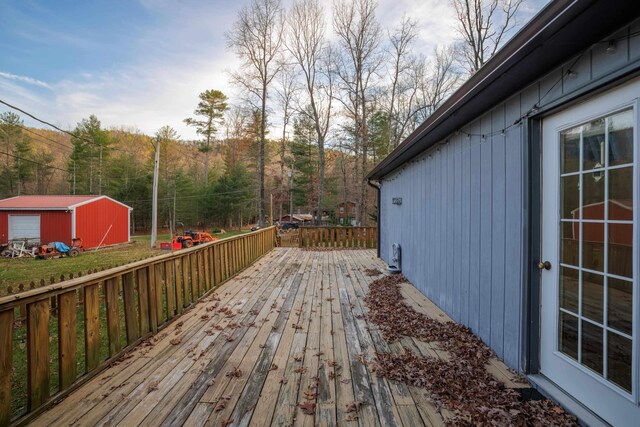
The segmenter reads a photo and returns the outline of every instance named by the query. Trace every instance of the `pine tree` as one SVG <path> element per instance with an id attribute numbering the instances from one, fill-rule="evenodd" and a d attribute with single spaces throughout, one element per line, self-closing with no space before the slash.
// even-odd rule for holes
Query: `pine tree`
<path id="1" fill-rule="evenodd" d="M 205 154 L 204 169 L 204 182 L 208 184 L 209 172 L 209 157 L 212 150 L 212 145 L 216 133 L 224 122 L 224 114 L 228 107 L 227 102 L 228 98 L 224 93 L 218 90 L 207 90 L 199 94 L 200 101 L 194 113 L 198 118 L 188 118 L 183 121 L 188 125 L 195 127 L 198 134 L 203 136 L 204 140 L 199 143 L 199 150 Z"/>

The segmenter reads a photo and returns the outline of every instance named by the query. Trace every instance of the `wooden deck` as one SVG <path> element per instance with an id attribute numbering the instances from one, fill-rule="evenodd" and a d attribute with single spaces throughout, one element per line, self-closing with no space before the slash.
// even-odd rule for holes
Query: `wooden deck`
<path id="1" fill-rule="evenodd" d="M 169 426 L 226 425 L 225 420 L 232 420 L 231 425 L 324 425 L 399 426 L 442 425 L 444 416 L 427 399 L 423 390 L 388 381 L 375 375 L 369 363 L 376 351 L 402 352 L 405 345 L 423 354 L 447 358 L 446 354 L 431 345 L 408 339 L 389 346 L 374 326 L 367 324 L 363 300 L 368 284 L 376 278 L 365 275 L 364 269 L 377 268 L 384 272 L 385 265 L 376 258 L 374 250 L 306 251 L 295 248 L 277 248 L 218 289 L 215 295 L 198 304 L 163 330 L 152 342 L 143 344 L 34 420 L 33 425 L 76 425 Z M 448 317 L 409 284 L 403 286 L 403 294 L 416 309 L 443 320 Z M 505 366 L 496 359 L 487 368 L 508 386 L 518 386 Z M 309 398 L 316 403 L 315 415 L 305 415 L 297 405 Z M 348 404 L 354 401 L 366 402 L 357 413 L 347 411 Z"/>

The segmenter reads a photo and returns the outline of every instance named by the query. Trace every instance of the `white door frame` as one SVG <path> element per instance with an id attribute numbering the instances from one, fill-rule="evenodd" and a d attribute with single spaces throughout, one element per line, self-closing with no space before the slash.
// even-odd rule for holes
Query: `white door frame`
<path id="1" fill-rule="evenodd" d="M 542 148 L 542 160 L 541 259 L 552 262 L 552 270 L 542 272 L 541 282 L 540 333 L 540 372 L 594 412 L 613 425 L 636 425 L 640 416 L 640 409 L 638 405 L 640 382 L 638 360 L 640 356 L 639 335 L 640 324 L 638 301 L 639 297 L 638 254 L 639 231 L 638 214 L 639 197 L 638 172 L 639 154 L 638 135 L 640 120 L 638 101 L 640 94 L 640 79 L 635 79 L 630 82 L 543 119 Z M 558 336 L 559 239 L 560 233 L 560 147 L 558 141 L 558 132 L 628 107 L 634 107 L 634 170 L 633 175 L 634 189 L 633 282 L 633 305 L 632 314 L 634 323 L 632 376 L 633 392 L 630 394 L 596 374 L 581 366 L 575 361 L 557 350 Z"/>

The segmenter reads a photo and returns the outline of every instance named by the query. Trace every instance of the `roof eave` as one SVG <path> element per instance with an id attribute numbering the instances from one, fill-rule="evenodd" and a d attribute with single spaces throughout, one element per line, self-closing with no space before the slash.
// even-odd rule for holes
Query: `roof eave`
<path id="1" fill-rule="evenodd" d="M 599 41 L 613 31 L 636 18 L 640 12 L 640 2 L 622 2 L 613 7 L 604 0 L 579 1 L 575 0 L 563 0 L 550 3 L 451 96 L 421 125 L 369 173 L 368 180 L 380 180 L 416 155 L 426 150 L 478 116 L 485 110 L 508 98 L 512 94 L 523 89 L 546 73 L 561 65 L 577 53 Z M 575 37 L 577 28 L 581 28 L 580 37 Z M 545 49 L 545 45 L 553 45 L 554 49 Z"/>

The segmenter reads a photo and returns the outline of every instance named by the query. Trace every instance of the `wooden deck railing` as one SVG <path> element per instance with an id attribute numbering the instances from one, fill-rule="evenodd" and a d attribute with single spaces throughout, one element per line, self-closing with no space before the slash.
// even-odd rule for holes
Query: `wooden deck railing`
<path id="1" fill-rule="evenodd" d="M 328 247 L 377 248 L 377 227 L 301 227 L 299 230 L 299 247 Z"/>
<path id="2" fill-rule="evenodd" d="M 0 298 L 0 426 L 26 420 L 55 397 L 61 397 L 118 359 L 124 352 L 155 333 L 176 316 L 217 286 L 251 264 L 275 246 L 275 227 L 270 227 L 259 231 L 198 246 L 55 284 Z M 25 326 L 14 321 L 14 313 L 20 305 L 26 305 L 27 319 Z M 57 300 L 57 310 L 51 311 L 51 299 Z"/>

